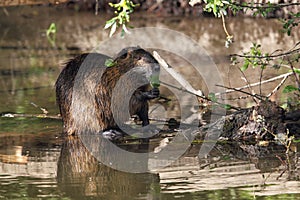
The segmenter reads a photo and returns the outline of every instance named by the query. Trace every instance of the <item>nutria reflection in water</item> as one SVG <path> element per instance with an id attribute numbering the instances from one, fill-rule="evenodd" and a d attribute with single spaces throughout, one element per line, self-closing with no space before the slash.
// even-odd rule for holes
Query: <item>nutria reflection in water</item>
<path id="1" fill-rule="evenodd" d="M 159 96 L 158 86 L 150 88 L 150 80 L 158 80 L 160 70 L 160 66 L 153 56 L 148 52 L 140 48 L 130 47 L 122 50 L 111 62 L 109 66 L 105 66 L 111 58 L 105 55 L 96 53 L 84 54 L 78 56 L 68 62 L 60 74 L 56 82 L 56 92 L 57 102 L 59 106 L 64 125 L 64 132 L 69 135 L 74 135 L 87 132 L 96 133 L 118 128 L 119 121 L 117 125 L 116 119 L 122 122 L 127 119 L 124 110 L 128 109 L 130 115 L 136 114 L 142 122 L 143 127 L 149 125 L 148 108 L 148 101 Z M 120 109 L 120 105 L 126 107 L 124 100 L 124 92 L 130 98 L 129 103 L 129 108 Z M 122 81 L 122 91 L 114 91 L 117 83 L 124 77 L 128 79 Z M 130 72 L 129 76 L 124 76 Z"/>
<path id="2" fill-rule="evenodd" d="M 141 195 L 145 197 L 150 195 L 154 195 L 153 189 L 153 185 L 159 185 L 159 178 L 157 174 L 143 173 L 127 173 L 113 169 L 99 162 L 89 151 L 78 137 L 73 136 L 66 137 L 62 147 L 61 154 L 58 163 L 57 179 L 60 190 L 73 199 L 85 199 L 89 197 L 103 199 L 135 199 Z M 131 145 L 129 148 L 136 148 Z M 95 144 L 99 146 L 99 143 Z"/>

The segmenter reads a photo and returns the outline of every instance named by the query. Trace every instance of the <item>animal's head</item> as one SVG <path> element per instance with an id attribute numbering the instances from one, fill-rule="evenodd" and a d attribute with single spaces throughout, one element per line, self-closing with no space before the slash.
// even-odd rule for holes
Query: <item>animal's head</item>
<path id="1" fill-rule="evenodd" d="M 114 62 L 119 64 L 117 65 L 124 68 L 124 70 L 130 71 L 140 76 L 141 75 L 146 78 L 148 82 L 150 82 L 153 87 L 157 87 L 159 86 L 159 82 L 160 66 L 157 60 L 147 51 L 139 47 L 129 47 L 124 49 L 120 52 L 119 53 L 114 61 Z"/>

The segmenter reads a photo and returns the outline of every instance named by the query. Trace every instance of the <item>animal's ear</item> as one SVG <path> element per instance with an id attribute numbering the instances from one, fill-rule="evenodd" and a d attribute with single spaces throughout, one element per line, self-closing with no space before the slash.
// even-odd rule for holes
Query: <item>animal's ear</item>
<path id="1" fill-rule="evenodd" d="M 135 49 L 131 48 L 130 47 L 127 51 L 127 52 L 130 56 Z"/>
<path id="2" fill-rule="evenodd" d="M 119 57 L 120 59 L 124 59 L 127 58 L 128 54 L 128 52 L 123 52 Z"/>
<path id="3" fill-rule="evenodd" d="M 129 47 L 127 50 L 128 56 L 129 56 L 138 60 L 140 60 L 142 58 L 141 53 L 141 52 L 145 51 L 139 46 L 135 46 L 137 47 Z"/>
<path id="4" fill-rule="evenodd" d="M 131 54 L 129 53 L 131 52 L 136 48 L 134 47 L 128 47 L 123 49 L 117 54 L 116 58 L 119 58 L 124 59 L 129 55 L 127 54 Z"/>
<path id="5" fill-rule="evenodd" d="M 119 52 L 115 58 L 115 60 L 119 59 L 123 60 L 121 59 L 125 59 L 129 57 L 129 56 L 133 56 L 133 52 L 142 48 L 138 46 L 136 47 L 128 47 L 123 49 Z"/>
<path id="6" fill-rule="evenodd" d="M 117 55 L 114 60 L 121 59 L 121 60 L 126 58 L 128 55 L 128 49 L 122 49 Z"/>
<path id="7" fill-rule="evenodd" d="M 137 49 L 134 47 L 130 48 L 128 48 L 127 51 L 127 57 L 133 57 L 133 52 Z"/>
<path id="8" fill-rule="evenodd" d="M 139 49 L 141 49 L 141 47 L 139 46 L 135 47 L 128 47 L 127 50 L 128 54 L 130 54 L 131 56 L 132 52 L 133 52 Z"/>

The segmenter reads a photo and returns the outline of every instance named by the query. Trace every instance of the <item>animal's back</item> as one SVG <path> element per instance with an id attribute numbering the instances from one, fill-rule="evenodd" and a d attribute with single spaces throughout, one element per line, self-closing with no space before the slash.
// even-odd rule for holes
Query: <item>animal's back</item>
<path id="1" fill-rule="evenodd" d="M 100 79 L 101 75 L 105 69 L 105 61 L 111 58 L 105 55 L 94 53 L 87 54 L 82 54 L 67 62 L 64 68 L 61 72 L 56 82 L 56 97 L 57 101 L 63 121 L 64 125 L 64 131 L 69 135 L 79 132 L 83 125 L 87 125 L 87 128 L 91 129 L 96 130 L 100 129 L 99 124 L 97 123 L 95 107 L 95 95 L 97 83 L 96 81 Z M 91 119 L 94 115 L 95 118 Z"/>

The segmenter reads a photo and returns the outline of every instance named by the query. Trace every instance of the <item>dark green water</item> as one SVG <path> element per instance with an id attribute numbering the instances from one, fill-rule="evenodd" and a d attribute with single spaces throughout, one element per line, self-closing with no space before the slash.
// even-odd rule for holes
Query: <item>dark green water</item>
<path id="1" fill-rule="evenodd" d="M 269 151 L 268 155 L 252 156 L 243 154 L 233 147 L 216 146 L 207 158 L 197 159 L 199 145 L 194 145 L 183 157 L 166 168 L 148 173 L 134 174 L 117 171 L 99 163 L 84 147 L 79 140 L 72 138 L 61 138 L 62 126 L 61 120 L 38 117 L 0 117 L 0 199 L 184 199 L 300 199 L 299 164 L 299 153 L 286 157 L 282 149 Z M 93 48 L 93 42 L 107 39 L 108 33 L 102 30 L 104 22 L 109 16 L 97 17 L 89 13 L 78 13 L 55 8 L 37 7 L 0 8 L 0 113 L 43 114 L 42 108 L 46 109 L 50 116 L 55 116 L 59 113 L 55 100 L 54 83 L 61 69 L 61 64 L 75 53 L 86 51 Z M 224 52 L 223 35 L 220 21 L 212 19 L 147 18 L 142 16 L 134 16 L 133 20 L 134 26 L 163 26 L 183 32 L 202 44 L 215 60 L 216 64 L 226 72 L 223 76 L 228 77 L 227 61 Z M 235 46 L 227 53 L 239 51 L 249 46 L 247 40 L 256 40 L 266 44 L 270 43 L 273 49 L 284 44 L 287 48 L 300 38 L 299 32 L 295 34 L 288 40 L 277 32 L 278 24 L 275 20 L 231 19 L 229 23 L 230 28 L 238 32 Z M 44 32 L 52 21 L 58 25 L 57 44 L 58 48 L 54 48 L 49 44 Z M 132 145 L 127 148 L 137 149 L 139 145 Z M 273 86 L 266 86 L 267 90 Z"/>

